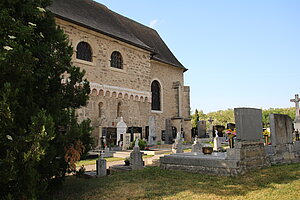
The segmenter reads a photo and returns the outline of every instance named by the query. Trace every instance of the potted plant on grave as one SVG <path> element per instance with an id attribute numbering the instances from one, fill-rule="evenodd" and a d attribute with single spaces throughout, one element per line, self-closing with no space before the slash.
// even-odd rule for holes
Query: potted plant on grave
<path id="1" fill-rule="evenodd" d="M 127 156 L 124 160 L 125 166 L 129 166 L 130 164 L 130 158 L 128 157 Z"/>
<path id="2" fill-rule="evenodd" d="M 236 129 L 227 129 L 226 133 L 228 138 L 229 138 L 229 144 L 230 148 L 233 148 L 234 146 L 234 139 L 233 139 L 236 135 Z"/>

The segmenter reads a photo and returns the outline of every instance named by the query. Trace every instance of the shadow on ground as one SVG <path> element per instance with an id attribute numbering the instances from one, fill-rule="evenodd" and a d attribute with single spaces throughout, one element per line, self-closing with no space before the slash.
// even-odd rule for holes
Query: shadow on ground
<path id="1" fill-rule="evenodd" d="M 271 199 L 279 199 L 283 197 L 277 196 L 276 191 L 280 189 L 280 193 L 291 193 L 284 188 L 296 189 L 300 189 L 300 164 L 287 165 L 275 166 L 251 172 L 242 176 L 234 177 L 224 177 L 190 173 L 178 171 L 161 170 L 159 167 L 149 167 L 140 171 L 134 171 L 126 173 L 119 173 L 102 178 L 94 179 L 88 179 L 72 177 L 68 177 L 60 191 L 53 195 L 46 198 L 58 200 L 63 199 L 203 199 L 239 199 L 253 193 L 263 196 L 267 196 Z M 288 184 L 286 187 L 282 185 Z"/>

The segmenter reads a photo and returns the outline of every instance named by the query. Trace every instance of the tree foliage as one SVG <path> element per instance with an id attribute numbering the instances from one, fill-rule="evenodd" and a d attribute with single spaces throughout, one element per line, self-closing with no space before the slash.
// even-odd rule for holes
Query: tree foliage
<path id="1" fill-rule="evenodd" d="M 90 90 L 88 81 L 83 79 L 85 73 L 70 64 L 73 51 L 63 31 L 57 27 L 51 13 L 44 9 L 50 4 L 50 0 L 1 0 L 0 5 L 0 151 L 0 173 L 1 197 L 9 199 L 35 199 L 46 190 L 58 185 L 61 181 L 72 164 L 65 158 L 66 154 L 77 148 L 81 155 L 88 151 L 92 143 L 90 121 L 84 121 L 80 124 L 77 123 L 74 110 L 86 104 Z M 74 157 L 78 159 L 78 154 Z"/>
<path id="2" fill-rule="evenodd" d="M 214 125 L 221 125 L 226 126 L 227 123 L 233 123 L 235 122 L 234 115 L 234 111 L 233 109 L 221 110 L 214 112 L 212 112 L 205 114 L 201 111 L 199 112 L 196 108 L 196 113 L 191 116 L 192 118 L 192 124 L 195 128 L 196 126 L 196 121 L 197 119 L 204 120 L 208 121 L 211 117 L 214 121 L 213 122 Z M 289 116 L 294 120 L 295 118 L 295 114 L 296 110 L 294 106 L 290 108 L 271 108 L 262 110 L 262 119 L 263 125 L 265 128 L 269 127 L 269 115 L 272 113 L 281 114 L 285 114 Z"/>

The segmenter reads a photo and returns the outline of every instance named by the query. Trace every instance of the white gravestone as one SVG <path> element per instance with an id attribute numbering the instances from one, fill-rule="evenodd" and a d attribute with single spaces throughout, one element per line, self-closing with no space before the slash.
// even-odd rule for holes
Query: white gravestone
<path id="1" fill-rule="evenodd" d="M 127 127 L 126 123 L 123 121 L 123 117 L 121 117 L 119 122 L 117 124 L 117 143 L 118 145 L 121 138 L 121 135 L 126 133 Z M 123 142 L 124 144 L 124 141 Z"/>
<path id="2" fill-rule="evenodd" d="M 172 146 L 172 153 L 183 153 L 183 146 L 182 142 L 181 133 L 179 132 L 178 131 L 177 136 L 173 145 Z"/>
<path id="3" fill-rule="evenodd" d="M 290 102 L 294 102 L 295 104 L 296 110 L 296 114 L 294 124 L 294 129 L 300 131 L 300 110 L 299 105 L 300 99 L 298 94 L 296 94 L 295 97 L 295 99 L 291 99 Z"/>
<path id="4" fill-rule="evenodd" d="M 202 145 L 198 138 L 196 137 L 195 136 L 194 144 L 192 146 L 192 152 L 195 152 L 202 153 Z"/>
<path id="5" fill-rule="evenodd" d="M 215 151 L 219 151 L 221 148 L 221 143 L 219 139 L 219 137 L 217 133 L 217 129 L 216 131 L 216 135 L 214 139 L 214 145 L 213 150 Z"/>
<path id="6" fill-rule="evenodd" d="M 130 133 L 126 133 L 124 134 L 123 135 L 123 145 L 122 149 L 125 150 L 126 150 L 130 147 L 131 135 Z"/>
<path id="7" fill-rule="evenodd" d="M 156 138 L 156 133 L 155 120 L 155 116 L 150 116 L 149 119 L 149 133 L 148 144 L 150 145 L 154 145 L 156 144 L 154 140 L 155 136 Z"/>

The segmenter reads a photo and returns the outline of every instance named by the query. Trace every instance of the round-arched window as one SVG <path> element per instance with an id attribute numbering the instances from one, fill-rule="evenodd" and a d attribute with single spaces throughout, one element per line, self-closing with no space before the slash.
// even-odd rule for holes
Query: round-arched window
<path id="1" fill-rule="evenodd" d="M 161 110 L 161 88 L 160 83 L 156 80 L 154 80 L 151 84 L 152 100 L 151 105 L 151 109 L 154 110 L 159 110 L 157 111 Z"/>
<path id="2" fill-rule="evenodd" d="M 92 62 L 92 50 L 90 45 L 86 42 L 82 42 L 78 43 L 76 50 L 76 58 L 78 59 L 87 61 Z"/>
<path id="3" fill-rule="evenodd" d="M 114 51 L 111 55 L 111 62 L 110 60 L 111 64 L 111 68 L 112 67 L 120 69 L 123 69 L 123 61 L 121 53 L 117 51 Z"/>

